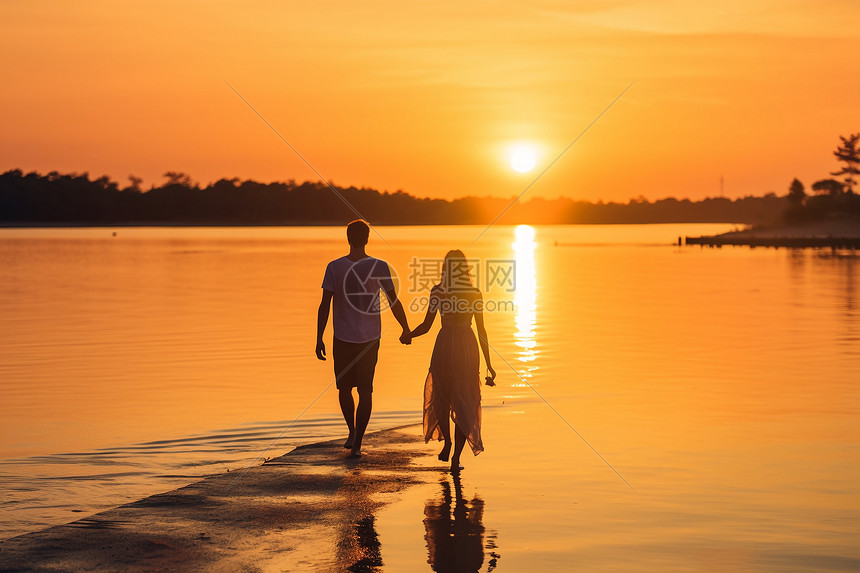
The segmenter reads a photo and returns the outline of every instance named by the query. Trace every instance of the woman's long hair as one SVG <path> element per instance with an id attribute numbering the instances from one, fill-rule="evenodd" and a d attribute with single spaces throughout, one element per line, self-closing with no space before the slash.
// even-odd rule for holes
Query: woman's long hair
<path id="1" fill-rule="evenodd" d="M 442 289 L 447 292 L 448 291 L 473 287 L 472 279 L 469 270 L 468 260 L 463 252 L 457 249 L 449 251 L 444 258 L 440 284 Z"/>

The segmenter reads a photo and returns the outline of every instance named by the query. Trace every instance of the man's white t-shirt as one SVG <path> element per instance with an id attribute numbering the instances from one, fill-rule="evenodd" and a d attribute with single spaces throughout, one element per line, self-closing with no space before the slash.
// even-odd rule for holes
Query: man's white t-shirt
<path id="1" fill-rule="evenodd" d="M 333 319 L 334 337 L 345 342 L 364 343 L 379 339 L 381 335 L 380 302 L 380 289 L 386 292 L 394 289 L 389 266 L 385 261 L 370 256 L 354 262 L 345 256 L 330 262 L 327 266 L 322 284 L 322 288 L 333 293 Z"/>

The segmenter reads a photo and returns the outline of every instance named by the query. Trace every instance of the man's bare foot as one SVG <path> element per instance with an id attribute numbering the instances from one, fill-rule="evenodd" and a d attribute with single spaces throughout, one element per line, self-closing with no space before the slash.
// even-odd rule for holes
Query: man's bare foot
<path id="1" fill-rule="evenodd" d="M 354 442 L 354 436 L 351 432 L 348 437 L 343 446 L 344 449 L 352 449 Z"/>
<path id="2" fill-rule="evenodd" d="M 451 446 L 452 445 L 450 442 L 446 442 L 438 455 L 438 458 L 440 461 L 447 462 L 449 458 Z"/>

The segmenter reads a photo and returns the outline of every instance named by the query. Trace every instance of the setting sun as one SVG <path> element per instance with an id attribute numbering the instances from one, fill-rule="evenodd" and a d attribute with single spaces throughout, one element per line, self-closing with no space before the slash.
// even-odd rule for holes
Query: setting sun
<path id="1" fill-rule="evenodd" d="M 524 144 L 520 144 L 512 148 L 509 153 L 509 157 L 511 168 L 520 173 L 525 173 L 531 171 L 535 167 L 537 160 L 537 154 L 533 146 Z"/>

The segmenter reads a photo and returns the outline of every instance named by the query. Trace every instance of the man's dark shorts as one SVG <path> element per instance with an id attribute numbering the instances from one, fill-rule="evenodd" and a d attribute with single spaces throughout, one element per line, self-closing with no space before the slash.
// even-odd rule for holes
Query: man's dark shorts
<path id="1" fill-rule="evenodd" d="M 333 358 L 337 389 L 344 389 L 356 387 L 361 391 L 373 391 L 373 379 L 378 356 L 379 339 L 365 343 L 355 343 L 347 342 L 334 338 L 333 343 Z"/>

